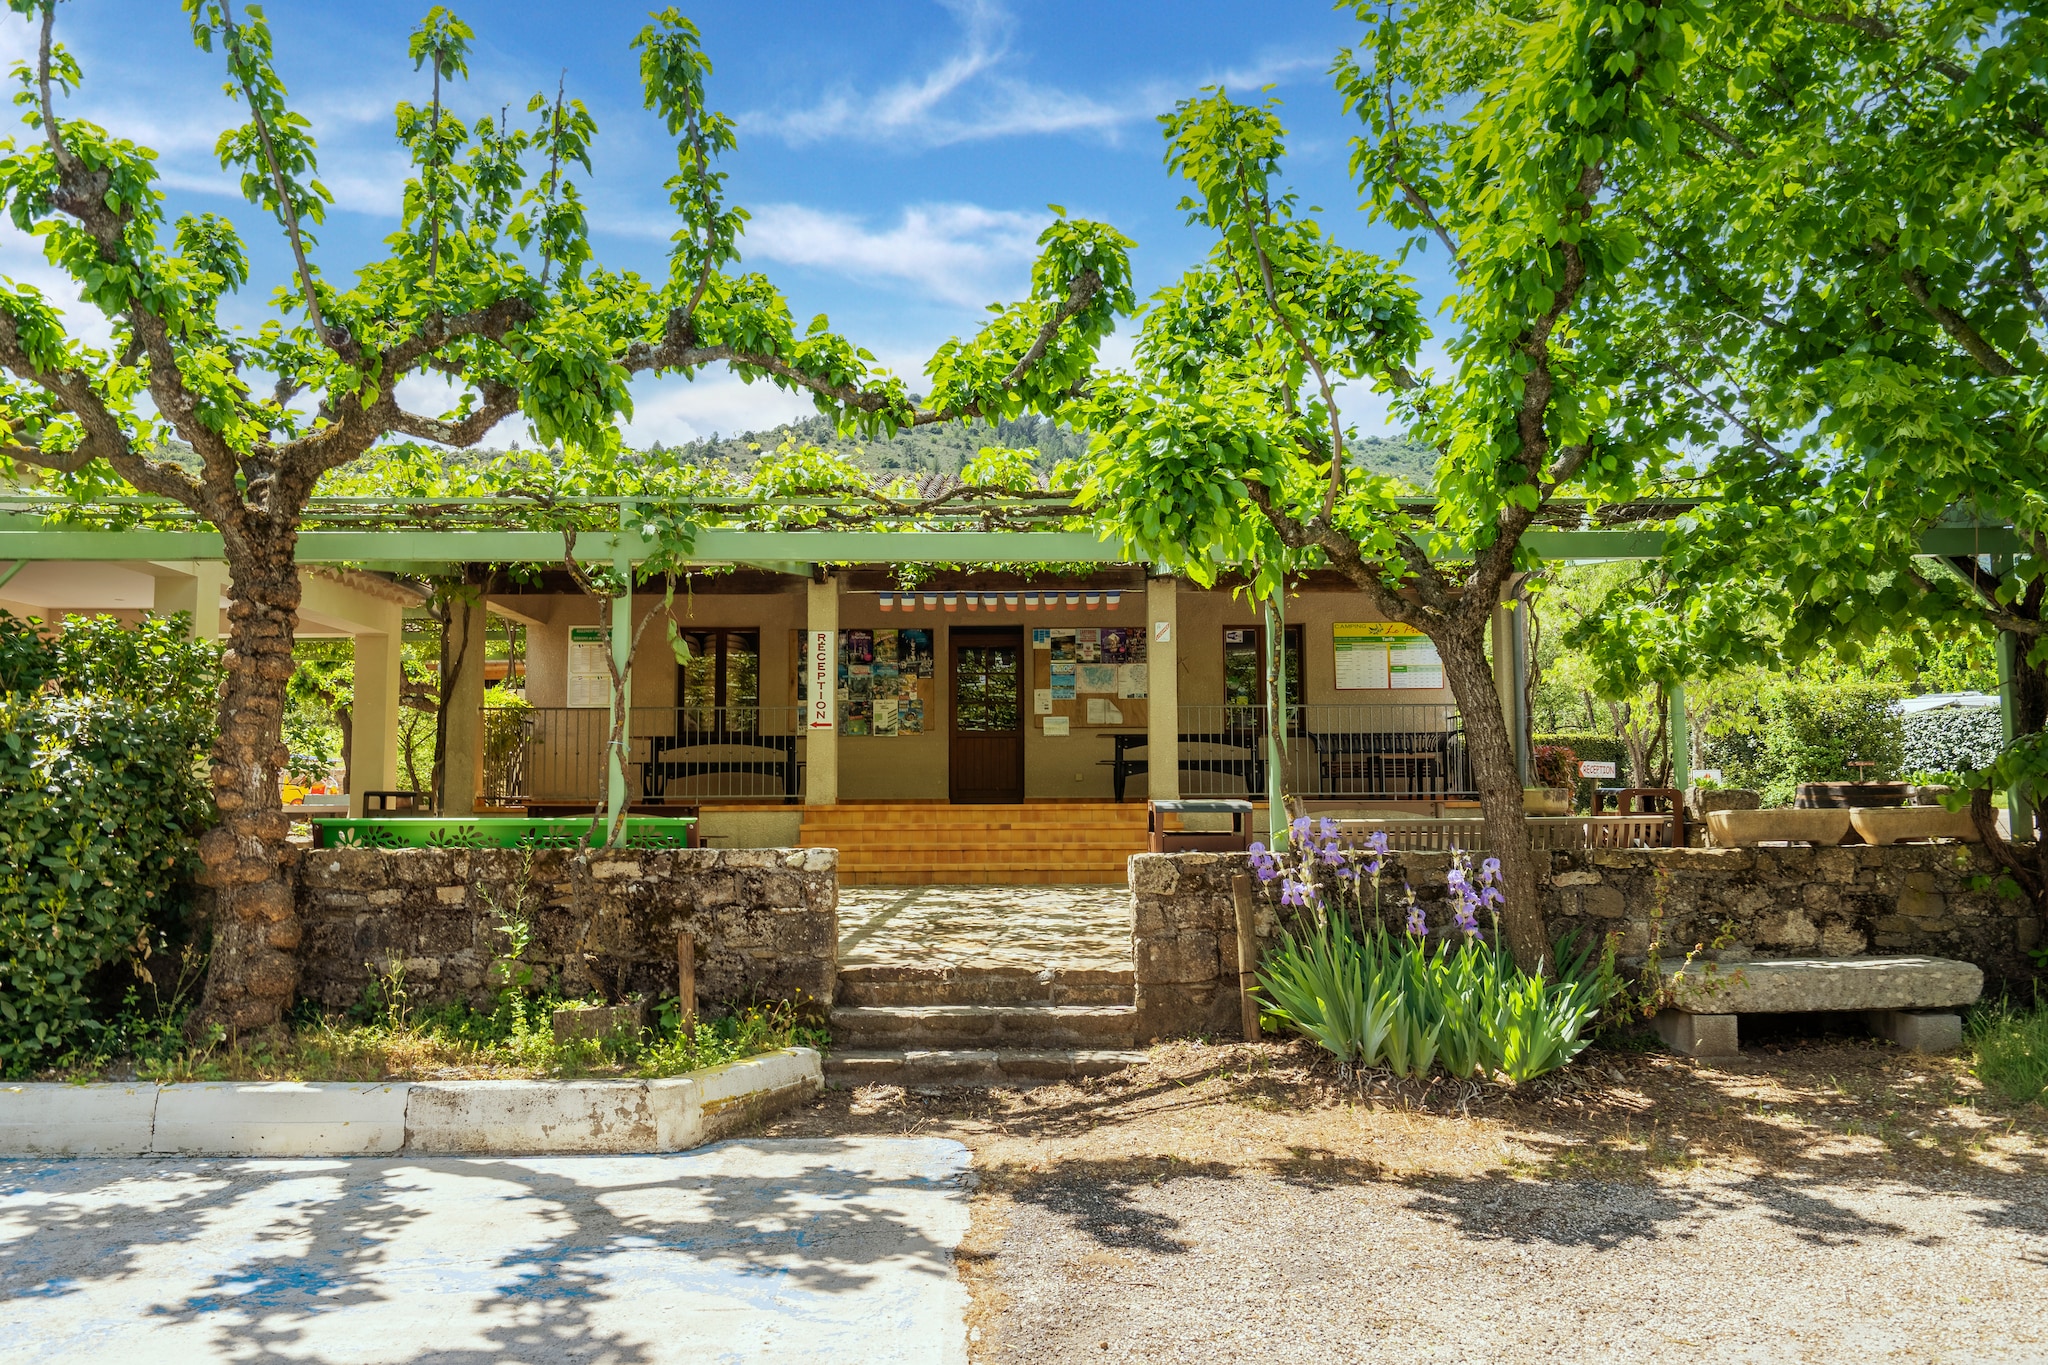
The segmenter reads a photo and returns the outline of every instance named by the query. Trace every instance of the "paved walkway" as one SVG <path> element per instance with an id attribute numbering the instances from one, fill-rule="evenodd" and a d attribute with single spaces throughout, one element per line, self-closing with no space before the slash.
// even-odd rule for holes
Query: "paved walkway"
<path id="1" fill-rule="evenodd" d="M 841 968 L 907 965 L 942 967 L 1013 967 L 1109 970 L 1131 966 L 1131 901 L 1128 889 L 1116 886 L 1058 885 L 1054 886 L 995 886 L 841 887 L 839 904 Z"/>
<path id="2" fill-rule="evenodd" d="M 522 1362 L 964 1362 L 964 1295 L 952 1256 L 968 1225 L 965 1148 L 947 1139 L 858 1138 L 734 1141 L 675 1156 L 604 1158 L 0 1162 L 0 1356 L 10 1362 L 101 1361 Z"/>

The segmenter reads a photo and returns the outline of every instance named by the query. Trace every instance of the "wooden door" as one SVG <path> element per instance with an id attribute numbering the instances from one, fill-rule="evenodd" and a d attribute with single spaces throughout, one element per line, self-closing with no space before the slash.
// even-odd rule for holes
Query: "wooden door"
<path id="1" fill-rule="evenodd" d="M 1023 728 L 1023 640 L 1021 630 L 955 630 L 950 631 L 952 693 L 949 780 L 950 799 L 955 803 L 1021 803 L 1024 795 Z"/>

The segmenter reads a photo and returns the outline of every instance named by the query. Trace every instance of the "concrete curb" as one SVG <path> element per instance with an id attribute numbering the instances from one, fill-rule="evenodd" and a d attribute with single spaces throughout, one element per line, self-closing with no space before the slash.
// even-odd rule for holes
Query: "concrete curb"
<path id="1" fill-rule="evenodd" d="M 684 1150 L 717 1139 L 823 1090 L 822 1059 L 815 1049 L 795 1047 L 676 1077 L 651 1080 L 392 1082 L 388 1083 L 0 1084 L 0 1157 L 472 1155 L 630 1154 Z"/>

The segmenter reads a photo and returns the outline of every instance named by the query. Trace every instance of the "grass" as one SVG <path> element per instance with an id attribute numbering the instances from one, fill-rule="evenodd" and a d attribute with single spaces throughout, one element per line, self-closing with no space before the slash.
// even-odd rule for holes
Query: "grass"
<path id="1" fill-rule="evenodd" d="M 186 1042 L 179 1017 L 124 1018 L 108 1029 L 95 1055 L 74 1057 L 47 1078 L 73 1080 L 128 1078 L 160 1082 L 293 1080 L 342 1081 L 674 1076 L 797 1044 L 823 1046 L 825 1033 L 805 1026 L 796 1005 L 775 1002 L 684 1025 L 675 997 L 660 1002 L 652 1027 L 599 1038 L 555 1040 L 551 1014 L 567 1002 L 548 996 L 503 992 L 491 1010 L 454 1005 L 415 1011 L 406 1002 L 402 981 L 386 981 L 353 1010 L 340 1015 L 301 1011 L 283 1043 L 251 1046 L 221 1037 L 197 1046 Z"/>
<path id="2" fill-rule="evenodd" d="M 2048 1103 L 2048 1002 L 2038 1001 L 2029 1009 L 2018 1008 L 2006 999 L 1982 1005 L 1972 1012 L 1968 1022 L 1968 1041 L 1974 1053 L 1974 1073 L 1982 1081 L 2016 1103 Z"/>

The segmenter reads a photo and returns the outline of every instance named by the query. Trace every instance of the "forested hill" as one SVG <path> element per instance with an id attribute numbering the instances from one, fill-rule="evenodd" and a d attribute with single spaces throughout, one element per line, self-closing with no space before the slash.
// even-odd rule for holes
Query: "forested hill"
<path id="1" fill-rule="evenodd" d="M 838 435 L 828 417 L 816 416 L 762 431 L 711 438 L 670 447 L 655 446 L 650 453 L 669 453 L 685 464 L 721 465 L 739 472 L 749 471 L 760 456 L 789 441 L 840 452 L 880 475 L 955 475 L 983 446 L 1038 449 L 1045 471 L 1062 460 L 1080 461 L 1086 454 L 1087 434 L 1032 415 L 994 424 L 957 422 L 920 428 L 883 439 L 866 440 Z M 1379 472 L 1401 476 L 1424 490 L 1432 485 L 1436 452 L 1398 440 L 1367 436 L 1352 443 L 1352 456 Z"/>

